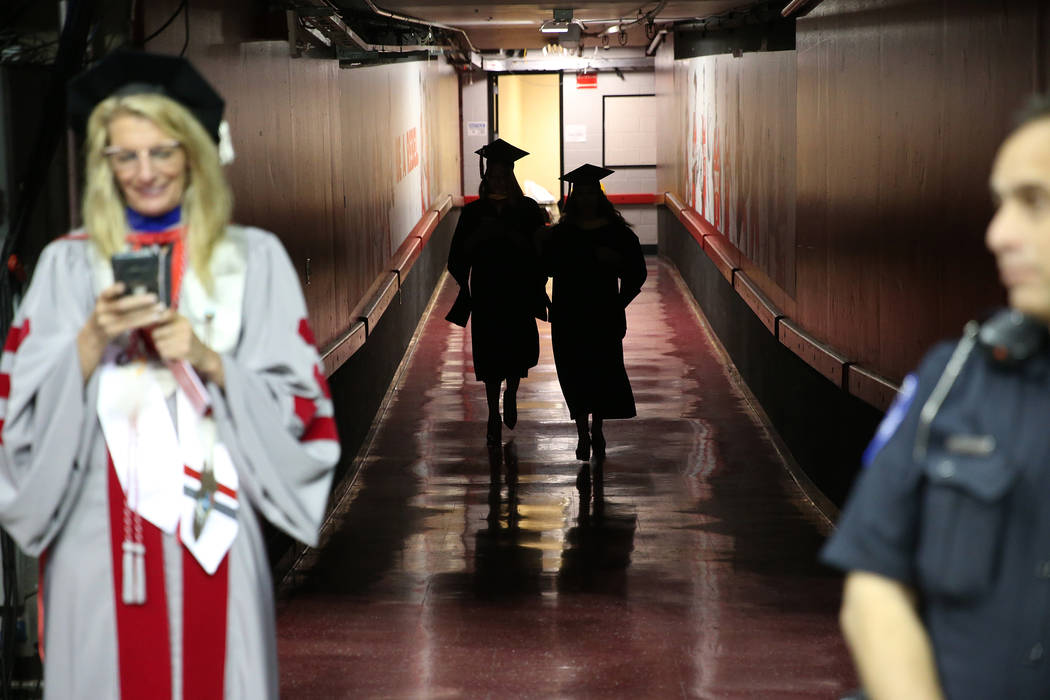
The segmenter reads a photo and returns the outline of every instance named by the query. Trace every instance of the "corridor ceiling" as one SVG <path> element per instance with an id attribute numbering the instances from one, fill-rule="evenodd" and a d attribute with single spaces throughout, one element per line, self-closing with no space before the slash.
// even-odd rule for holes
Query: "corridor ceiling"
<path id="1" fill-rule="evenodd" d="M 625 24 L 637 20 L 646 13 L 659 8 L 655 20 L 658 25 L 684 20 L 709 18 L 756 5 L 756 0 L 710 0 L 654 2 L 596 2 L 580 1 L 573 3 L 526 3 L 513 0 L 500 0 L 483 4 L 470 2 L 449 2 L 445 0 L 378 0 L 375 4 L 387 11 L 459 28 L 467 32 L 473 45 L 479 50 L 540 48 L 552 40 L 552 35 L 541 34 L 538 29 L 542 23 L 552 19 L 554 8 L 572 8 L 574 19 L 584 22 L 588 34 L 598 34 L 621 22 Z M 630 26 L 627 37 L 629 46 L 646 46 L 649 42 L 642 22 Z M 619 37 L 614 35 L 610 37 L 612 46 L 619 46 Z M 596 45 L 601 38 L 595 37 L 586 43 Z"/>

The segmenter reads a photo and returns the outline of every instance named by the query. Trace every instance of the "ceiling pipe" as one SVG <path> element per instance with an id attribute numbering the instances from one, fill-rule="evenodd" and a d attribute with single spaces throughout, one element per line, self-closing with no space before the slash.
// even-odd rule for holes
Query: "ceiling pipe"
<path id="1" fill-rule="evenodd" d="M 668 0 L 661 0 L 655 8 L 647 12 L 642 13 L 640 8 L 636 11 L 638 15 L 635 19 L 629 20 L 619 19 L 614 22 L 620 29 L 620 31 L 624 31 L 626 27 L 629 27 L 642 22 L 650 21 L 655 22 L 657 16 L 666 6 Z"/>
<path id="2" fill-rule="evenodd" d="M 331 41 L 318 24 L 324 24 L 331 32 L 333 37 L 342 37 L 348 41 L 337 42 L 348 46 L 352 44 L 364 51 L 383 53 L 399 53 L 449 49 L 454 47 L 439 45 L 388 45 L 372 44 L 367 42 L 342 21 L 339 10 L 328 0 L 312 0 L 313 6 L 327 10 L 327 14 L 323 16 L 317 15 L 298 15 L 304 25 L 303 29 L 322 45 L 331 46 Z"/>
<path id="3" fill-rule="evenodd" d="M 655 52 L 663 40 L 664 36 L 668 33 L 668 29 L 660 29 L 647 48 L 645 52 L 645 56 L 652 56 Z"/>
<path id="4" fill-rule="evenodd" d="M 788 17 L 804 8 L 810 10 L 819 5 L 822 0 L 791 0 L 783 9 L 781 13 L 783 17 Z"/>
<path id="5" fill-rule="evenodd" d="M 404 15 L 399 15 L 380 7 L 370 0 L 364 0 L 365 4 L 376 14 L 393 20 L 410 24 L 415 24 L 435 28 L 460 34 L 465 42 L 470 52 L 470 57 L 472 64 L 475 59 L 475 55 L 480 56 L 480 53 L 473 45 L 465 31 L 459 28 Z M 478 65 L 480 65 L 480 59 Z"/>

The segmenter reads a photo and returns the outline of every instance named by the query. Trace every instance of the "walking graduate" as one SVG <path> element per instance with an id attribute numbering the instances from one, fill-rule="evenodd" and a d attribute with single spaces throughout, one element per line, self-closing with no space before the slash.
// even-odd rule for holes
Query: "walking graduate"
<path id="1" fill-rule="evenodd" d="M 572 418 L 578 429 L 577 459 L 589 461 L 592 448 L 596 457 L 604 459 L 606 447 L 603 420 L 635 417 L 636 413 L 634 398 L 623 360 L 623 339 L 626 334 L 626 307 L 638 294 L 648 274 L 638 238 L 602 191 L 599 181 L 615 171 L 586 164 L 561 177 L 571 185 L 562 218 L 551 230 L 543 251 L 543 263 L 546 273 L 554 278 L 550 315 L 553 352 L 559 381 Z"/>
<path id="2" fill-rule="evenodd" d="M 539 344 L 536 318 L 546 320 L 545 278 L 538 261 L 536 234 L 547 222 L 547 215 L 533 199 L 524 196 L 513 172 L 514 162 L 529 154 L 499 139 L 476 151 L 489 164 L 483 172 L 478 199 L 463 208 L 450 248 L 448 270 L 460 287 L 460 294 L 446 319 L 463 327 L 471 317 L 472 355 L 476 379 L 485 383 L 488 410 L 487 443 L 498 446 L 502 439 L 499 397 L 504 381 L 502 423 L 513 430 L 517 421 L 516 395 L 520 382 L 538 362 Z"/>

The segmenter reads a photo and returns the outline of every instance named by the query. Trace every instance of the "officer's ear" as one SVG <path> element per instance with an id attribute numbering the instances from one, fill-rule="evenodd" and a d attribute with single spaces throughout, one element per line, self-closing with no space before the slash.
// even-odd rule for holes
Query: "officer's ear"
<path id="1" fill-rule="evenodd" d="M 1047 326 L 1038 320 L 1011 309 L 1005 309 L 996 313 L 981 325 L 977 340 L 979 345 L 995 363 L 1009 366 L 1022 363 L 1046 347 L 1050 336 Z"/>

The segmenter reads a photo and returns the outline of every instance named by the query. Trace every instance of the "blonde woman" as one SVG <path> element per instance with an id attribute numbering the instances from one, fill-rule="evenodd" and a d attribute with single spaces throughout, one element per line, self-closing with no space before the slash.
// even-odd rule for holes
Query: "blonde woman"
<path id="1" fill-rule="evenodd" d="M 217 148 L 222 100 L 185 60 L 172 57 L 122 53 L 112 55 L 71 85 L 70 108 L 75 127 L 86 125 L 85 228 L 50 244 L 43 253 L 0 358 L 0 523 L 29 554 L 41 557 L 46 697 L 253 698 L 278 696 L 272 586 L 259 516 L 299 540 L 315 542 L 339 448 L 329 397 L 296 274 L 277 238 L 269 233 L 228 223 L 232 207 Z"/>

